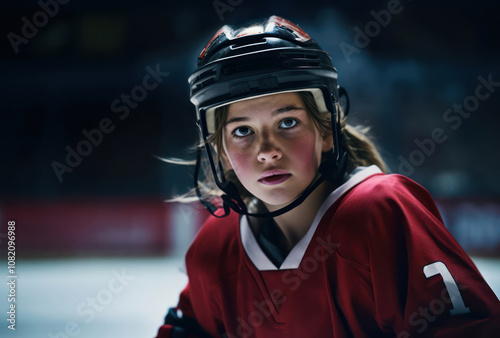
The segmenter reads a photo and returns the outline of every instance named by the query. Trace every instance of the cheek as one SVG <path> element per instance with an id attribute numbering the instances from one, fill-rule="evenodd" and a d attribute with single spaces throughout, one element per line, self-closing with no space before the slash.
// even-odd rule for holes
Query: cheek
<path id="1" fill-rule="evenodd" d="M 251 168 L 250 163 L 250 156 L 246 153 L 233 149 L 230 146 L 226 151 L 228 157 L 232 168 L 240 180 L 244 180 L 244 177 L 247 171 Z"/>
<path id="2" fill-rule="evenodd" d="M 294 143 L 290 149 L 294 149 L 289 153 L 293 154 L 293 159 L 294 163 L 300 164 L 302 168 L 306 170 L 315 172 L 320 162 L 321 154 L 321 150 L 318 146 L 318 143 L 315 136 L 311 135 L 310 137 L 305 137 Z"/>

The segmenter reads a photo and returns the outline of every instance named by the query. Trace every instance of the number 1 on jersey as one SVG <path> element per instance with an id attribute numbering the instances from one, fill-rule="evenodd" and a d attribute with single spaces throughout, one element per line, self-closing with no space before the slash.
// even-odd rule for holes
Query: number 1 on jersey
<path id="1" fill-rule="evenodd" d="M 451 316 L 456 315 L 468 313 L 471 312 L 469 308 L 465 306 L 461 295 L 457 285 L 453 277 L 444 263 L 440 261 L 438 261 L 427 265 L 423 267 L 423 272 L 427 279 L 438 274 L 441 275 L 452 304 L 452 308 L 450 311 Z"/>

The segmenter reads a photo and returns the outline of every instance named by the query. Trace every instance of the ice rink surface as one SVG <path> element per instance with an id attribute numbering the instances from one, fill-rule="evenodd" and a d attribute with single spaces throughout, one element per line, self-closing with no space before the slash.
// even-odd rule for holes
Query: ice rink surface
<path id="1" fill-rule="evenodd" d="M 35 338 L 61 338 L 68 337 L 91 338 L 123 338 L 154 337 L 165 316 L 167 308 L 176 305 L 179 293 L 187 282 L 187 278 L 182 271 L 183 267 L 183 258 L 103 258 L 35 260 L 17 259 L 16 310 L 16 331 L 8 329 L 7 313 L 9 305 L 7 300 L 8 288 L 7 283 L 2 283 L 0 291 L 3 316 L 0 337 Z M 500 259 L 480 258 L 472 258 L 498 298 L 500 294 Z"/>

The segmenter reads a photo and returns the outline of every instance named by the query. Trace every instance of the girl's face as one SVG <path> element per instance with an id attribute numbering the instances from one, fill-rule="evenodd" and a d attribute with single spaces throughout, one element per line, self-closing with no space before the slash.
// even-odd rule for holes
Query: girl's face
<path id="1" fill-rule="evenodd" d="M 331 149 L 333 144 L 331 135 L 323 138 L 306 110 L 303 101 L 297 93 L 282 93 L 243 101 L 231 104 L 228 109 L 228 116 L 223 131 L 224 158 L 228 166 L 233 169 L 243 186 L 253 195 L 270 206 L 280 206 L 289 203 L 301 194 L 314 179 L 321 161 L 321 154 Z"/>

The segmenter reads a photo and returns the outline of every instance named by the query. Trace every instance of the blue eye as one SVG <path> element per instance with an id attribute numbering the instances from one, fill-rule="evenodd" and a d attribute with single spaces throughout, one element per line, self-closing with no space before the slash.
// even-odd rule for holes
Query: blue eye
<path id="1" fill-rule="evenodd" d="M 238 137 L 244 137 L 250 135 L 252 132 L 250 128 L 246 127 L 237 127 L 233 132 L 234 135 Z"/>
<path id="2" fill-rule="evenodd" d="M 285 119 L 281 122 L 279 127 L 285 129 L 289 129 L 295 127 L 297 124 L 298 123 L 296 119 L 288 118 L 286 119 Z"/>

